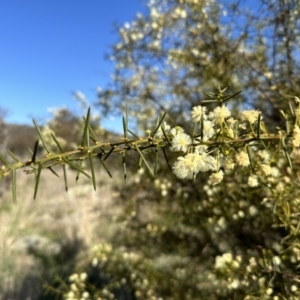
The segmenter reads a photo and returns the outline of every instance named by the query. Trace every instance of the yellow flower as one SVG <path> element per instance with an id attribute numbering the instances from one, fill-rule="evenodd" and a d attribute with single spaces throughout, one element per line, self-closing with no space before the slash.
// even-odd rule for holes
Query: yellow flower
<path id="1" fill-rule="evenodd" d="M 244 120 L 248 121 L 251 124 L 255 123 L 258 119 L 259 113 L 260 115 L 260 111 L 252 110 L 246 110 L 241 113 L 241 119 Z"/>
<path id="2" fill-rule="evenodd" d="M 294 126 L 293 135 L 293 140 L 292 142 L 294 147 L 299 147 L 300 145 L 300 129 L 298 125 L 296 125 Z"/>
<path id="3" fill-rule="evenodd" d="M 249 157 L 247 153 L 243 151 L 240 151 L 236 156 L 236 160 L 238 165 L 245 167 L 249 165 L 250 164 Z"/>

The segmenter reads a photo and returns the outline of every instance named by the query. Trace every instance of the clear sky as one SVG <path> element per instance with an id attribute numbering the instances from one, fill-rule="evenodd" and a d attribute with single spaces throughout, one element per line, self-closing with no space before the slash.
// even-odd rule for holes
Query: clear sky
<path id="1" fill-rule="evenodd" d="M 0 0 L 0 106 L 10 111 L 5 121 L 23 124 L 32 124 L 31 117 L 41 120 L 51 117 L 48 111 L 48 107 L 59 107 L 66 106 L 73 111 L 84 115 L 71 93 L 75 91 L 81 91 L 91 103 L 96 102 L 96 90 L 98 86 L 104 86 L 109 81 L 112 70 L 112 64 L 104 59 L 104 54 L 109 52 L 109 46 L 113 44 L 116 39 L 113 23 L 123 24 L 132 20 L 138 12 L 145 12 L 145 6 L 138 0 Z M 115 126 L 107 121 L 103 126 Z"/>

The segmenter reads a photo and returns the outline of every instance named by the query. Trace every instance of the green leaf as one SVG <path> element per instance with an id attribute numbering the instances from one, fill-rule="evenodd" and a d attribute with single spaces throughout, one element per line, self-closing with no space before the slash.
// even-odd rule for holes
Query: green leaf
<path id="1" fill-rule="evenodd" d="M 66 169 L 66 165 L 64 164 L 62 165 L 63 169 L 64 179 L 65 189 L 67 193 L 68 190 L 67 175 Z"/>
<path id="2" fill-rule="evenodd" d="M 90 137 L 96 145 L 97 142 L 98 144 L 98 140 L 93 129 L 89 123 L 89 129 Z"/>
<path id="3" fill-rule="evenodd" d="M 164 127 L 164 123 L 163 122 L 161 128 L 164 136 L 168 142 L 169 145 L 171 145 L 171 142 L 166 132 Z"/>
<path id="4" fill-rule="evenodd" d="M 93 187 L 96 192 L 96 184 L 95 173 L 93 161 L 92 157 L 92 153 L 89 153 L 89 158 L 91 169 L 92 177 Z"/>
<path id="5" fill-rule="evenodd" d="M 58 177 L 61 177 L 51 168 L 53 167 L 47 167 L 47 169 L 49 169 L 52 173 Z"/>
<path id="6" fill-rule="evenodd" d="M 236 96 L 242 92 L 242 90 L 239 91 L 231 95 L 223 97 L 222 100 L 222 102 L 225 102 L 232 98 Z"/>
<path id="7" fill-rule="evenodd" d="M 122 118 L 123 124 L 124 138 L 127 139 L 128 123 L 128 108 L 126 107 L 125 113 L 125 117 L 123 116 Z"/>
<path id="8" fill-rule="evenodd" d="M 257 138 L 260 139 L 260 131 L 261 119 L 261 115 L 260 113 L 258 117 L 257 130 Z"/>
<path id="9" fill-rule="evenodd" d="M 0 159 L 3 163 L 5 166 L 9 166 L 10 164 L 9 163 L 1 153 L 0 154 Z"/>
<path id="10" fill-rule="evenodd" d="M 124 182 L 127 183 L 127 177 L 126 162 L 126 150 L 124 150 L 122 156 L 123 169 L 124 177 Z"/>
<path id="11" fill-rule="evenodd" d="M 37 152 L 38 148 L 39 140 L 36 140 L 34 147 L 34 150 L 32 154 L 31 162 L 34 163 L 35 163 L 36 159 Z"/>
<path id="12" fill-rule="evenodd" d="M 194 122 L 193 126 L 192 135 L 191 135 L 193 139 L 195 137 L 197 125 L 197 122 Z"/>
<path id="13" fill-rule="evenodd" d="M 216 98 L 219 96 L 213 93 L 207 93 L 202 91 L 204 95 L 205 94 L 209 99 L 210 100 L 205 100 L 201 101 L 201 104 L 210 103 L 221 102 L 221 103 L 225 102 L 241 93 L 242 91 L 243 90 L 239 91 L 231 95 L 225 96 L 224 95 L 221 99 L 221 101 L 218 99 Z"/>
<path id="14" fill-rule="evenodd" d="M 21 161 L 9 150 L 7 150 L 8 153 L 17 163 Z"/>
<path id="15" fill-rule="evenodd" d="M 200 131 L 201 129 L 200 133 L 201 141 L 203 140 L 204 132 L 204 119 L 202 116 L 200 122 L 201 120 L 201 126 Z"/>
<path id="16" fill-rule="evenodd" d="M 132 130 L 127 129 L 128 132 L 138 139 L 140 138 L 136 135 L 136 134 L 131 131 Z"/>
<path id="17" fill-rule="evenodd" d="M 210 100 L 214 100 L 215 101 L 216 100 L 217 101 L 215 98 L 218 96 L 214 93 L 208 92 L 206 92 L 202 91 L 203 94 L 207 96 Z M 205 100 L 203 101 L 207 101 L 209 100 Z"/>
<path id="18" fill-rule="evenodd" d="M 254 172 L 254 169 L 251 156 L 250 154 L 250 150 L 248 145 L 246 145 L 246 148 L 249 160 L 252 171 Z"/>
<path id="19" fill-rule="evenodd" d="M 153 133 L 153 135 L 154 137 L 156 133 L 160 127 L 166 115 L 166 112 L 164 112 L 160 120 Z"/>
<path id="20" fill-rule="evenodd" d="M 283 149 L 285 153 L 285 155 L 289 163 L 289 165 L 293 171 L 293 167 L 291 159 L 289 154 L 286 148 L 285 142 L 285 138 L 284 138 L 281 140 Z"/>
<path id="21" fill-rule="evenodd" d="M 76 170 L 80 173 L 84 174 L 84 175 L 90 179 L 91 179 L 91 176 L 75 164 L 74 164 L 69 160 L 65 157 L 62 157 L 62 160 L 71 167 Z"/>
<path id="22" fill-rule="evenodd" d="M 150 173 L 153 177 L 155 177 L 149 165 L 144 156 L 137 145 L 135 147 L 139 153 L 140 155 L 140 156 L 148 169 Z"/>
<path id="23" fill-rule="evenodd" d="M 114 150 L 116 148 L 115 144 L 106 155 L 104 159 L 102 160 L 105 161 L 107 159 Z"/>
<path id="24" fill-rule="evenodd" d="M 99 157 L 100 162 L 110 177 L 112 178 L 112 176 L 106 165 L 102 159 L 101 156 L 102 158 L 102 154 L 100 153 L 98 154 L 97 155 L 98 159 Z"/>
<path id="25" fill-rule="evenodd" d="M 294 235 L 297 236 L 299 232 L 300 226 L 300 220 L 298 220 L 297 226 L 294 231 Z"/>
<path id="26" fill-rule="evenodd" d="M 164 155 L 165 159 L 170 170 L 172 171 L 172 168 L 169 163 L 168 158 L 165 151 L 165 148 L 162 148 L 162 151 Z"/>
<path id="27" fill-rule="evenodd" d="M 76 179 L 76 183 L 79 179 L 80 173 L 81 172 L 77 171 Z M 83 161 L 79 161 L 79 169 L 82 165 Z"/>
<path id="28" fill-rule="evenodd" d="M 220 102 L 216 99 L 212 100 L 203 100 L 201 101 L 201 105 L 204 104 L 215 103 Z"/>
<path id="29" fill-rule="evenodd" d="M 92 127 L 89 123 L 88 126 L 88 132 L 87 132 L 88 134 L 87 139 L 91 139 L 96 145 L 98 142 L 98 140 Z M 86 118 L 84 116 L 83 118 L 84 122 L 86 122 Z"/>
<path id="30" fill-rule="evenodd" d="M 138 165 L 138 169 L 141 169 L 143 161 L 142 157 L 140 155 Z"/>
<path id="31" fill-rule="evenodd" d="M 295 113 L 294 109 L 291 104 L 289 100 L 288 103 L 292 116 L 295 117 Z"/>
<path id="32" fill-rule="evenodd" d="M 54 141 L 61 152 L 64 153 L 64 151 L 58 141 L 55 136 L 51 133 L 51 135 Z"/>
<path id="33" fill-rule="evenodd" d="M 47 152 L 47 153 L 51 153 L 50 152 L 49 148 L 48 148 L 46 143 L 42 135 L 41 131 L 39 127 L 33 118 L 33 122 L 36 129 L 41 140 L 44 147 Z"/>
<path id="34" fill-rule="evenodd" d="M 89 146 L 89 128 L 90 112 L 90 108 L 89 106 L 87 113 L 87 117 L 86 115 L 84 130 L 81 144 L 83 146 L 81 147 L 88 146 Z"/>
<path id="35" fill-rule="evenodd" d="M 288 120 L 286 122 L 286 130 L 287 134 L 290 134 L 291 132 L 290 128 L 290 124 Z"/>
<path id="36" fill-rule="evenodd" d="M 158 149 L 156 146 L 155 151 L 155 159 L 154 172 L 155 177 L 157 175 L 158 163 Z"/>
<path id="37" fill-rule="evenodd" d="M 12 195 L 14 204 L 18 203 L 17 202 L 16 187 L 16 169 L 12 170 Z"/>
<path id="38" fill-rule="evenodd" d="M 34 193 L 34 197 L 32 198 L 36 199 L 36 197 L 40 181 L 40 177 L 42 169 L 42 164 L 39 164 L 38 169 L 36 176 L 35 184 Z"/>

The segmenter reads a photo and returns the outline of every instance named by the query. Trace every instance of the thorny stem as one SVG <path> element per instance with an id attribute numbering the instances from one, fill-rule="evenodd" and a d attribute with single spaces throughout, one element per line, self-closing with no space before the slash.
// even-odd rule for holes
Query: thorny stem
<path id="1" fill-rule="evenodd" d="M 56 165 L 65 163 L 62 158 L 66 158 L 71 161 L 76 161 L 88 159 L 90 153 L 92 157 L 96 157 L 100 152 L 102 156 L 111 152 L 116 153 L 122 152 L 124 149 L 119 146 L 123 145 L 129 150 L 137 151 L 136 148 L 130 146 L 138 146 L 140 150 L 151 149 L 156 149 L 161 150 L 169 147 L 170 146 L 169 142 L 164 139 L 151 139 L 147 138 L 141 138 L 129 140 L 125 140 L 115 143 L 105 143 L 82 147 L 80 145 L 77 149 L 57 154 L 53 153 L 49 153 L 44 157 L 40 159 L 35 159 L 35 161 L 29 160 L 25 162 L 19 162 L 15 164 L 4 165 L 0 171 L 0 178 L 7 176 L 11 171 L 27 167 L 33 167 L 42 164 L 45 169 Z M 190 146 L 204 145 L 218 147 L 228 144 L 241 143 L 249 143 L 254 141 L 271 140 L 277 140 L 279 141 L 283 139 L 282 135 L 262 135 L 259 137 L 254 137 L 230 139 L 219 141 L 201 141 L 191 144 Z M 25 170 L 26 173 L 33 173 L 37 171 L 34 167 L 32 170 Z M 289 134 L 285 137 L 290 137 L 293 135 Z M 109 148 L 106 152 L 103 148 Z M 197 136 L 193 138 L 197 141 Z"/>

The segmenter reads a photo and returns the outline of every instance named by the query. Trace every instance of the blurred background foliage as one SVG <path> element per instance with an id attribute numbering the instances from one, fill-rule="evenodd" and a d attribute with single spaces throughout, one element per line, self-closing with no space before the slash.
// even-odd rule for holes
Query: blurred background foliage
<path id="1" fill-rule="evenodd" d="M 131 109 L 132 114 L 138 116 L 139 122 L 147 123 L 153 121 L 161 110 L 166 110 L 177 126 L 187 120 L 185 113 L 205 98 L 202 91 L 212 91 L 217 84 L 228 89 L 229 94 L 243 89 L 243 93 L 236 99 L 236 107 L 253 107 L 262 110 L 271 122 L 279 121 L 278 108 L 285 109 L 290 96 L 298 95 L 299 80 L 298 76 L 299 68 L 299 2 L 283 0 L 265 1 L 218 1 L 194 0 L 175 1 L 156 0 L 148 2 L 149 10 L 148 15 L 140 15 L 125 27 L 118 28 L 119 40 L 112 48 L 109 57 L 115 64 L 115 72 L 111 86 L 99 93 L 99 104 L 104 112 L 123 112 L 127 104 Z"/>
<path id="2" fill-rule="evenodd" d="M 7 190 L 2 191 L 1 212 L 3 227 L 2 265 L 22 254 L 25 259 L 2 268 L 2 279 L 22 265 L 20 276 L 0 281 L 1 299 L 23 299 L 25 294 L 32 299 L 166 299 L 299 299 L 299 231 L 289 237 L 291 226 L 298 227 L 299 183 L 293 178 L 300 167 L 296 163 L 293 175 L 283 155 L 278 153 L 270 165 L 278 171 L 272 183 L 266 181 L 255 187 L 248 185 L 248 171 L 237 169 L 228 174 L 220 186 L 212 186 L 207 180 L 208 174 L 199 175 L 195 181 L 178 180 L 169 169 L 161 153 L 161 162 L 157 178 L 153 180 L 144 168 L 138 169 L 138 158 L 129 152 L 127 159 L 128 179 L 127 185 L 122 182 L 122 157 L 117 154 L 109 156 L 108 163 L 114 178 L 111 182 L 105 172 L 98 174 L 99 191 L 95 194 L 87 188 L 88 181 L 80 181 L 65 195 L 61 182 L 43 179 L 44 188 L 37 202 L 32 202 L 28 190 L 28 179 L 24 177 L 19 193 L 26 196 L 14 208 Z M 111 114 L 119 115 L 129 108 L 132 129 L 139 133 L 155 127 L 157 117 L 163 111 L 167 112 L 167 122 L 172 126 L 179 125 L 191 133 L 190 110 L 208 97 L 202 92 L 217 91 L 217 87 L 228 87 L 226 94 L 244 91 L 228 103 L 233 114 L 246 108 L 260 109 L 270 131 L 285 123 L 279 110 L 289 111 L 289 102 L 299 95 L 299 72 L 300 2 L 295 0 L 247 1 L 177 0 L 150 0 L 147 4 L 149 11 L 122 27 L 115 28 L 118 39 L 108 55 L 115 65 L 112 83 L 100 91 L 97 105 L 102 115 Z M 80 141 L 83 121 L 65 108 L 56 112 L 43 129 L 52 131 L 64 141 L 66 147 L 74 148 Z M 36 136 L 33 129 L 5 123 L 5 116 L 3 112 L 0 123 L 3 145 L 18 155 L 26 158 L 27 148 L 33 146 Z M 279 201 L 286 203 L 293 214 L 289 221 L 276 205 Z M 101 141 L 121 140 L 101 128 L 97 133 Z M 83 280 L 69 281 L 68 276 L 76 274 L 88 274 Z M 26 246 L 15 246 L 29 236 Z M 62 279 L 53 281 L 55 273 Z M 99 120 L 95 120 L 95 128 L 99 128 Z M 174 157 L 170 153 L 169 160 L 173 163 Z M 42 282 L 47 284 L 43 293 Z"/>

